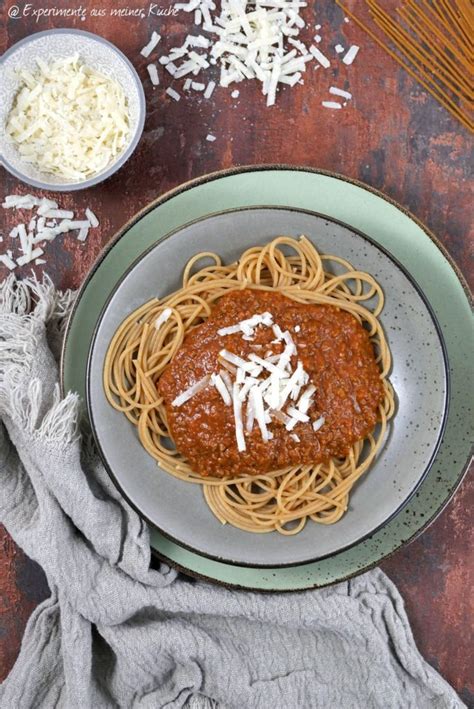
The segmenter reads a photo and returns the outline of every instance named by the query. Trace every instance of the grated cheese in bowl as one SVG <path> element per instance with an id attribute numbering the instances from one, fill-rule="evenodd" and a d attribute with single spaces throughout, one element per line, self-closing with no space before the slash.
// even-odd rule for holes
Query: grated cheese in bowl
<path id="1" fill-rule="evenodd" d="M 122 87 L 116 80 L 84 64 L 76 53 L 68 57 L 56 59 L 48 63 L 37 57 L 37 71 L 19 70 L 20 86 L 6 121 L 6 134 L 15 145 L 22 159 L 32 164 L 41 172 L 76 181 L 83 181 L 102 171 L 122 153 L 130 139 L 130 119 L 126 96 Z"/>

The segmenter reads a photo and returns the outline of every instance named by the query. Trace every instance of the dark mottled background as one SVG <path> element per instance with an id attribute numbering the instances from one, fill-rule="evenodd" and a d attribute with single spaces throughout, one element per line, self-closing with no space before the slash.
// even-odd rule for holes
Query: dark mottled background
<path id="1" fill-rule="evenodd" d="M 302 86 L 280 92 L 276 106 L 267 110 L 255 84 L 240 84 L 240 98 L 232 100 L 229 90 L 217 89 L 210 102 L 195 93 L 176 103 L 163 94 L 172 79 L 167 74 L 160 87 L 153 91 L 146 74 L 147 61 L 138 54 L 154 28 L 163 35 L 161 51 L 182 42 L 191 18 L 182 14 L 177 18 L 145 18 L 109 17 L 109 9 L 142 8 L 147 15 L 148 2 L 82 1 L 89 15 L 92 7 L 107 9 L 107 18 L 70 19 L 26 17 L 8 18 L 11 2 L 0 2 L 0 47 L 2 51 L 26 35 L 52 27 L 70 26 L 99 33 L 118 45 L 136 66 L 145 84 L 148 112 L 143 139 L 129 163 L 105 184 L 85 192 L 59 196 L 61 207 L 79 209 L 91 206 L 102 221 L 84 246 L 71 237 L 57 240 L 48 248 L 48 271 L 59 287 L 78 286 L 99 252 L 123 223 L 156 196 L 184 181 L 210 171 L 235 165 L 279 162 L 333 170 L 364 181 L 380 189 L 413 212 L 438 235 L 461 268 L 472 287 L 474 281 L 470 170 L 472 145 L 469 134 L 353 23 L 344 23 L 342 11 L 330 0 L 313 3 L 303 12 L 310 26 L 306 38 L 311 39 L 316 23 L 322 24 L 320 49 L 335 57 L 334 44 L 359 44 L 362 49 L 351 68 L 335 58 L 329 70 L 309 68 Z M 470 476 L 442 515 L 420 538 L 381 565 L 398 586 L 405 600 L 415 637 L 422 653 L 459 692 L 467 704 L 474 704 L 471 589 L 474 583 L 470 513 L 474 500 L 474 486 Z M 35 606 L 49 593 L 42 571 L 16 547 L 5 530 L 0 530 L 0 679 L 7 675 L 17 655 L 25 623 Z M 346 109 L 336 112 L 322 108 L 321 101 L 329 99 L 328 89 L 332 84 L 351 91 L 354 97 Z M 1 171 L 2 194 L 28 192 L 28 188 Z M 80 2 L 32 2 L 33 9 L 79 8 Z M 13 213 L 1 213 L 2 230 L 7 233 L 15 217 Z M 212 145 L 204 139 L 210 131 L 218 137 Z M 21 15 L 26 4 L 17 2 Z M 167 0 L 160 0 L 159 7 L 167 7 Z M 6 275 L 0 263 L 0 277 Z"/>

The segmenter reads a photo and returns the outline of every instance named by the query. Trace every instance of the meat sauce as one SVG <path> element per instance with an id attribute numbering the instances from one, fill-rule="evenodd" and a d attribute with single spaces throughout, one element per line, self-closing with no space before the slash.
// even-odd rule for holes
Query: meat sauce
<path id="1" fill-rule="evenodd" d="M 228 477 L 243 474 L 255 475 L 284 468 L 291 465 L 314 464 L 346 455 L 352 445 L 373 430 L 378 418 L 378 408 L 385 396 L 372 344 L 366 331 L 351 314 L 332 306 L 297 303 L 276 292 L 245 289 L 231 292 L 220 299 L 206 322 L 191 331 L 160 379 L 158 387 L 165 404 L 169 428 L 177 449 L 188 461 L 194 471 L 202 476 Z M 241 333 L 221 337 L 216 331 L 266 311 L 272 314 L 274 323 L 290 332 L 297 349 L 294 365 L 299 358 L 316 389 L 313 404 L 307 412 L 311 419 L 308 423 L 299 422 L 290 434 L 284 424 L 274 420 L 267 426 L 274 438 L 266 442 L 262 439 L 259 427 L 255 424 L 251 432 L 245 434 L 246 450 L 240 453 L 237 448 L 233 407 L 226 405 L 214 386 L 209 385 L 178 408 L 170 403 L 180 394 L 200 379 L 221 369 L 218 357 L 220 350 L 225 349 L 245 359 L 252 353 L 264 357 L 269 350 L 279 355 L 285 343 L 271 343 L 276 339 L 271 327 L 257 327 L 253 341 L 244 340 Z M 313 431 L 312 422 L 323 416 L 325 421 L 318 431 Z"/>

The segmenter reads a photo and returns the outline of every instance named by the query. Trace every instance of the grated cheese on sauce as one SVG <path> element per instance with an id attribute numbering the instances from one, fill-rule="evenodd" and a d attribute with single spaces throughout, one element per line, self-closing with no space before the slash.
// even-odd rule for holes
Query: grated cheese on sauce
<path id="1" fill-rule="evenodd" d="M 239 452 L 246 451 L 245 435 L 251 433 L 256 423 L 265 442 L 274 437 L 267 425 L 276 420 L 283 424 L 295 442 L 300 442 L 298 435 L 292 431 L 299 424 L 310 424 L 316 432 L 324 425 L 325 420 L 323 416 L 312 420 L 310 411 L 315 404 L 316 387 L 311 383 L 301 361 L 297 359 L 295 367 L 292 363 L 292 358 L 298 356 L 297 348 L 288 329 L 283 331 L 278 324 L 273 322 L 273 316 L 267 312 L 258 314 L 240 322 L 218 330 L 217 334 L 222 337 L 239 334 L 243 339 L 248 340 L 248 332 L 254 333 L 256 327 L 270 327 L 277 338 L 274 342 L 285 342 L 285 347 L 281 355 L 275 355 L 269 349 L 263 358 L 252 351 L 246 359 L 225 349 L 220 351 L 219 358 L 222 365 L 228 367 L 229 371 L 222 369 L 201 380 L 187 389 L 172 402 L 172 406 L 180 406 L 205 388 L 209 381 L 216 389 L 227 406 L 233 405 L 236 441 Z M 246 405 L 245 423 L 243 409 Z M 253 348 L 262 347 L 254 344 Z"/>
<path id="2" fill-rule="evenodd" d="M 130 133 L 130 120 L 126 96 L 120 84 L 114 79 L 99 72 L 83 63 L 77 53 L 68 57 L 57 59 L 48 64 L 37 58 L 38 68 L 37 72 L 19 71 L 20 87 L 6 121 L 6 132 L 24 160 L 36 166 L 40 171 L 76 181 L 82 181 L 102 171 L 122 153 L 128 141 Z"/>
<path id="3" fill-rule="evenodd" d="M 191 386 L 174 399 L 171 406 L 177 407 L 181 406 L 190 399 L 208 386 L 210 380 L 210 376 L 205 376 L 197 382 Z"/>

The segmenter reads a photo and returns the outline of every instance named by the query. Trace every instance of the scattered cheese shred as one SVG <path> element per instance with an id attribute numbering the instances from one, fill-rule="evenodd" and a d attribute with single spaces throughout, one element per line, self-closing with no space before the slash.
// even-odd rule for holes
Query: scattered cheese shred
<path id="1" fill-rule="evenodd" d="M 158 69 L 156 65 L 157 64 L 152 63 L 148 65 L 147 64 L 147 69 L 150 79 L 151 82 L 153 86 L 158 86 L 159 84 L 159 80 Z"/>
<path id="2" fill-rule="evenodd" d="M 318 48 L 313 45 L 311 45 L 309 50 L 314 57 L 319 63 L 324 68 L 329 68 L 330 66 L 330 62 L 327 58 Z"/>
<path id="3" fill-rule="evenodd" d="M 43 255 L 44 251 L 38 247 L 37 248 L 28 253 L 26 253 L 22 256 L 17 259 L 17 263 L 20 267 Z"/>
<path id="4" fill-rule="evenodd" d="M 334 109 L 340 109 L 342 108 L 342 104 L 337 102 L 331 101 L 323 101 L 322 104 L 325 108 Z"/>
<path id="5" fill-rule="evenodd" d="M 91 228 L 95 228 L 100 225 L 99 224 L 99 220 L 95 214 L 90 208 L 86 208 L 85 213 L 85 215 L 90 224 Z"/>
<path id="6" fill-rule="evenodd" d="M 208 99 L 211 97 L 216 85 L 215 81 L 210 81 L 207 85 L 207 86 L 204 93 L 204 98 Z"/>
<path id="7" fill-rule="evenodd" d="M 171 88 L 167 88 L 166 90 L 166 94 L 170 96 L 173 100 L 178 101 L 180 100 L 180 96 L 178 92 Z"/>
<path id="8" fill-rule="evenodd" d="M 356 57 L 358 53 L 360 48 L 356 45 L 352 45 L 344 56 L 343 59 L 343 63 L 347 65 L 351 65 Z"/>
<path id="9" fill-rule="evenodd" d="M 153 51 L 161 40 L 161 36 L 153 30 L 150 40 L 143 48 L 140 53 L 143 57 L 148 58 Z"/>
<path id="10" fill-rule="evenodd" d="M 15 269 L 17 264 L 15 262 L 7 253 L 3 254 L 0 254 L 0 262 L 2 262 L 9 270 L 13 270 Z"/>
<path id="11" fill-rule="evenodd" d="M 6 254 L 8 258 L 0 260 L 12 271 L 16 266 L 23 266 L 33 261 L 38 265 L 46 263 L 45 259 L 38 258 L 44 254 L 43 248 L 46 242 L 54 240 L 57 236 L 78 230 L 77 239 L 81 241 L 86 241 L 90 228 L 98 227 L 99 221 L 96 216 L 88 207 L 85 211 L 86 220 L 74 220 L 74 211 L 59 209 L 58 202 L 45 198 L 38 198 L 32 195 L 7 195 L 2 205 L 4 209 L 30 209 L 37 208 L 36 216 L 30 218 L 27 227 L 23 221 L 10 230 L 9 237 L 13 239 L 18 239 L 21 254 L 15 262 L 9 249 Z"/>
<path id="12" fill-rule="evenodd" d="M 332 85 L 329 89 L 329 93 L 346 98 L 348 100 L 352 99 L 352 94 L 349 92 L 338 88 L 333 86 Z"/>
<path id="13" fill-rule="evenodd" d="M 155 323 L 155 327 L 158 331 L 163 324 L 167 322 L 170 317 L 172 313 L 172 309 L 170 308 L 165 308 L 156 320 Z"/>

